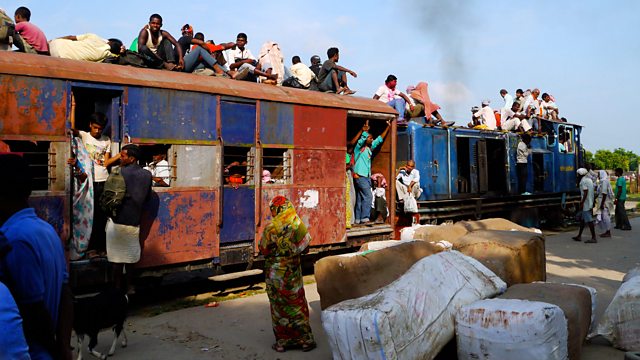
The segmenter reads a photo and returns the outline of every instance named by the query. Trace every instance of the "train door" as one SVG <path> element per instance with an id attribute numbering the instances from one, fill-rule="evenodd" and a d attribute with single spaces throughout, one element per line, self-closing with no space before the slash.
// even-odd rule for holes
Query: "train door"
<path id="1" fill-rule="evenodd" d="M 472 193 L 484 193 L 488 191 L 488 177 L 487 154 L 486 139 L 470 138 L 469 141 L 470 174 L 470 187 Z"/>
<path id="2" fill-rule="evenodd" d="M 222 223 L 220 229 L 220 261 L 222 265 L 246 262 L 253 256 L 256 221 L 255 217 L 257 180 L 256 171 L 256 102 L 242 102 L 235 100 L 222 100 L 220 104 L 220 112 L 221 140 L 223 147 L 221 168 L 223 181 L 221 197 L 222 205 Z"/>
<path id="3" fill-rule="evenodd" d="M 533 188 L 534 192 L 553 192 L 553 161 L 552 154 L 550 151 L 539 149 L 534 149 L 532 155 L 533 179 Z"/>
<path id="4" fill-rule="evenodd" d="M 433 184 L 433 194 L 439 198 L 448 197 L 450 173 L 447 157 L 449 150 L 448 134 L 446 130 L 437 128 L 439 129 L 433 129 L 432 150 L 432 160 L 429 165 L 430 171 L 425 174 L 426 178 L 425 180 Z"/>
<path id="5" fill-rule="evenodd" d="M 557 163 L 557 178 L 555 192 L 575 191 L 577 162 L 579 152 L 577 148 L 575 130 L 571 125 L 561 125 L 558 126 Z"/>

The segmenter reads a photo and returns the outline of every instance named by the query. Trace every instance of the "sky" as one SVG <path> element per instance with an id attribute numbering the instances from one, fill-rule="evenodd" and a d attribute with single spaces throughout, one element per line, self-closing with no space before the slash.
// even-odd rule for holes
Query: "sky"
<path id="1" fill-rule="evenodd" d="M 49 39 L 91 32 L 106 38 L 116 37 L 129 44 L 154 12 L 163 16 L 163 29 L 179 38 L 181 26 L 187 23 L 216 43 L 234 41 L 238 32 L 247 32 L 249 48 L 256 56 L 263 42 L 272 41 L 279 43 L 288 67 L 292 56 L 297 55 L 308 64 L 311 56 L 317 54 L 325 61 L 328 47 L 337 46 L 340 50 L 339 64 L 356 72 L 358 77 L 349 79 L 349 87 L 357 91 L 356 96 L 371 97 L 389 74 L 397 75 L 400 90 L 424 80 L 428 83 L 432 100 L 442 107 L 442 116 L 460 125 L 468 123 L 471 107 L 488 98 L 495 109 L 504 105 L 498 91 L 504 87 L 513 95 L 516 89 L 537 88 L 554 96 L 562 117 L 584 126 L 582 141 L 587 150 L 624 148 L 640 155 L 640 123 L 631 109 L 640 102 L 640 97 L 634 90 L 640 83 L 640 1 L 628 0 L 539 1 L 419 0 L 319 1 L 293 0 L 249 3 L 233 6 L 234 2 L 213 0 L 169 1 L 40 1 L 5 1 L 0 4 L 10 15 L 20 6 L 27 6 L 32 12 L 31 21 L 42 29 Z"/>

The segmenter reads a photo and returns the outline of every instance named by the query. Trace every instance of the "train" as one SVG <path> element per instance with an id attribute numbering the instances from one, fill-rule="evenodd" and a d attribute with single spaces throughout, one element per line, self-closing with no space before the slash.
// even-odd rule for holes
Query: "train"
<path id="1" fill-rule="evenodd" d="M 55 228 L 67 249 L 71 238 L 72 173 L 66 161 L 71 155 L 69 129 L 87 129 L 89 116 L 94 112 L 106 113 L 109 121 L 105 131 L 112 141 L 112 154 L 129 142 L 141 145 L 144 160 L 150 160 L 153 147 L 164 147 L 171 170 L 171 187 L 153 187 L 153 195 L 145 208 L 141 228 L 142 257 L 135 269 L 140 276 L 213 268 L 217 273 L 261 259 L 256 246 L 266 222 L 270 219 L 269 202 L 276 195 L 288 196 L 311 233 L 310 253 L 319 255 L 331 250 L 353 248 L 365 242 L 397 238 L 399 229 L 417 222 L 436 223 L 453 219 L 474 218 L 520 209 L 558 208 L 576 198 L 575 170 L 581 160 L 580 143 L 581 126 L 539 119 L 544 135 L 535 136 L 532 142 L 533 153 L 529 180 L 535 195 L 525 197 L 515 193 L 515 150 L 518 134 L 457 128 L 424 127 L 416 122 L 398 127 L 396 110 L 377 100 L 187 74 L 6 52 L 0 59 L 0 128 L 0 151 L 22 152 L 32 166 L 34 190 L 30 200 L 37 213 Z M 372 134 L 380 134 L 391 120 L 391 130 L 372 161 L 372 170 L 394 180 L 399 165 L 413 158 L 422 175 L 418 214 L 403 214 L 395 195 L 395 182 L 390 180 L 385 194 L 391 214 L 384 223 L 365 226 L 349 226 L 346 222 L 345 146 L 368 119 Z M 81 284 L 81 275 L 93 272 L 98 265 L 88 260 L 70 261 L 72 284 Z M 245 179 L 240 183 L 230 183 L 225 170 L 234 164 L 243 164 Z M 557 135 L 564 133 L 573 141 L 570 151 L 559 151 Z M 276 182 L 266 184 L 260 180 L 263 170 L 269 170 Z M 106 271 L 99 270 L 98 277 L 105 277 Z"/>

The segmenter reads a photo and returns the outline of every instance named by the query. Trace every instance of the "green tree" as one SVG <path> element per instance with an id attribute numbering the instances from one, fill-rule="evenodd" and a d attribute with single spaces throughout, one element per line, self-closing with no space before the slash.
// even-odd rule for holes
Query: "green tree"
<path id="1" fill-rule="evenodd" d="M 593 155 L 589 152 L 585 152 L 585 161 L 594 163 L 597 168 L 604 169 L 614 169 L 619 167 L 626 171 L 630 170 L 635 172 L 638 168 L 639 156 L 634 153 L 623 148 L 616 148 L 613 152 L 605 149 L 597 150 Z"/>

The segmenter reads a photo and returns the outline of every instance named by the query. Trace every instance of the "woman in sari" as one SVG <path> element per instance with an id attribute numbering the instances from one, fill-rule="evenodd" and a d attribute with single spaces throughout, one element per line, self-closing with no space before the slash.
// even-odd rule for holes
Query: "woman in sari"
<path id="1" fill-rule="evenodd" d="M 316 347 L 309 321 L 309 311 L 304 291 L 300 256 L 307 248 L 311 239 L 305 225 L 297 215 L 293 206 L 289 200 L 283 196 L 275 196 L 271 202 L 270 207 L 272 219 L 265 229 L 258 247 L 265 258 L 266 288 L 270 303 L 273 330 L 276 340 L 272 347 L 276 352 L 282 352 L 294 348 L 300 348 L 304 351 L 310 351 Z"/>

